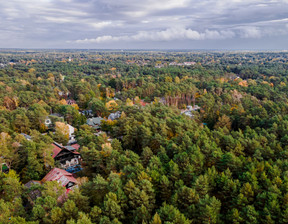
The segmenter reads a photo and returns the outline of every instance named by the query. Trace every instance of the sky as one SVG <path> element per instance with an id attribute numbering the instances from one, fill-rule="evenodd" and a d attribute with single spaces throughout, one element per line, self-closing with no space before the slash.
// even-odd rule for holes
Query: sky
<path id="1" fill-rule="evenodd" d="M 0 0 L 0 48 L 42 48 L 79 49 L 204 49 L 227 50 L 288 50 L 288 0 L 268 0 L 264 1 L 252 0 Z"/>

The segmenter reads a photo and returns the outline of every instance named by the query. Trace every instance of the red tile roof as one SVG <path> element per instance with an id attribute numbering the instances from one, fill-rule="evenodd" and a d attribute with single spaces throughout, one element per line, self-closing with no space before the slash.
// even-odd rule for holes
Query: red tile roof
<path id="1" fill-rule="evenodd" d="M 65 148 L 61 148 L 55 144 L 52 144 L 53 148 L 53 151 L 52 158 L 54 158 Z M 81 155 L 80 154 L 79 152 L 71 151 L 70 152 L 77 155 Z M 77 144 L 76 144 L 74 145 L 79 145 Z M 67 150 L 69 151 L 70 150 L 66 149 Z"/>
<path id="2" fill-rule="evenodd" d="M 53 148 L 53 153 L 52 157 L 54 158 L 63 150 L 61 148 L 54 144 L 52 144 Z"/>
<path id="3" fill-rule="evenodd" d="M 64 170 L 57 168 L 53 168 L 42 180 L 42 182 L 51 181 L 58 181 L 56 182 L 61 183 L 62 186 L 66 186 L 69 182 L 72 182 L 77 184 L 77 180 L 74 178 L 72 174 Z"/>
<path id="4" fill-rule="evenodd" d="M 141 99 L 140 103 L 142 106 L 146 106 L 147 103 L 142 100 Z"/>
<path id="5" fill-rule="evenodd" d="M 69 105 L 76 104 L 76 101 L 72 99 L 68 99 L 70 100 L 66 100 L 66 103 Z"/>

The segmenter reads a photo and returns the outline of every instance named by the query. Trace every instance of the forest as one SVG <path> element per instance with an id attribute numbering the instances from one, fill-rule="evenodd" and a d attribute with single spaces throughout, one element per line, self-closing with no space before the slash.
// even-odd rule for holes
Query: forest
<path id="1" fill-rule="evenodd" d="M 53 50 L 0 50 L 0 224 L 97 224 L 127 224 L 214 224 L 218 223 L 249 224 L 283 224 L 288 222 L 288 52 L 215 52 L 139 51 Z"/>

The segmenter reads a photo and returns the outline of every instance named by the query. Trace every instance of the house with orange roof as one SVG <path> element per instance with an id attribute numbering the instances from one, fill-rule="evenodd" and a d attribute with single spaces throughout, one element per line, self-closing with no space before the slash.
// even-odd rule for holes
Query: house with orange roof
<path id="1" fill-rule="evenodd" d="M 78 183 L 76 179 L 74 178 L 72 174 L 62 169 L 57 168 L 53 168 L 42 180 L 41 182 L 44 183 L 48 181 L 57 181 L 59 184 L 67 189 L 72 190 L 76 187 Z"/>
<path id="2" fill-rule="evenodd" d="M 77 187 L 78 181 L 74 178 L 73 174 L 70 173 L 62 169 L 57 168 L 53 168 L 41 181 L 38 181 L 32 180 L 25 184 L 25 188 L 29 189 L 28 194 L 28 200 L 30 204 L 34 204 L 34 203 L 39 196 L 40 198 L 42 194 L 40 188 L 41 190 L 41 185 L 48 181 L 54 181 L 58 182 L 61 186 L 65 187 L 66 189 L 65 193 L 58 198 L 59 202 L 67 198 L 67 194 L 71 191 L 72 191 Z"/>

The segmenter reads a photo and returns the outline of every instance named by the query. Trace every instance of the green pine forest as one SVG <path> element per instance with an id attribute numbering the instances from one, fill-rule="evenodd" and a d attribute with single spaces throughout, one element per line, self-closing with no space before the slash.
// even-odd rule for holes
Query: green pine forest
<path id="1" fill-rule="evenodd" d="M 244 224 L 277 224 L 288 223 L 288 52 L 211 52 L 139 51 L 25 50 L 0 50 L 0 224 L 89 224 L 93 223 L 110 224 L 173 224 L 213 224 L 217 223 Z M 52 157 L 51 143 L 56 142 L 66 145 L 69 140 L 63 126 L 58 124 L 69 124 L 76 128 L 75 135 L 80 148 L 82 170 L 75 174 L 78 181 L 78 188 L 63 197 L 65 189 L 54 180 L 28 189 L 23 185 L 32 180 L 40 181 L 52 168 L 60 166 Z M 97 135 L 94 129 L 86 124 L 87 116 L 80 112 L 91 109 L 94 118 L 102 116 L 101 131 Z M 45 127 L 44 120 L 52 113 L 62 114 L 63 120 L 53 127 Z M 189 116 L 182 113 L 187 107 L 196 105 L 200 107 Z M 37 188 L 42 194 L 35 200 L 29 200 L 29 194 Z M 113 121 L 108 119 L 109 114 L 121 111 L 121 116 Z M 21 133 L 32 136 L 32 140 L 27 140 Z M 66 103 L 69 99 L 74 101 L 72 105 Z M 193 62 L 188 65 L 184 62 Z"/>

